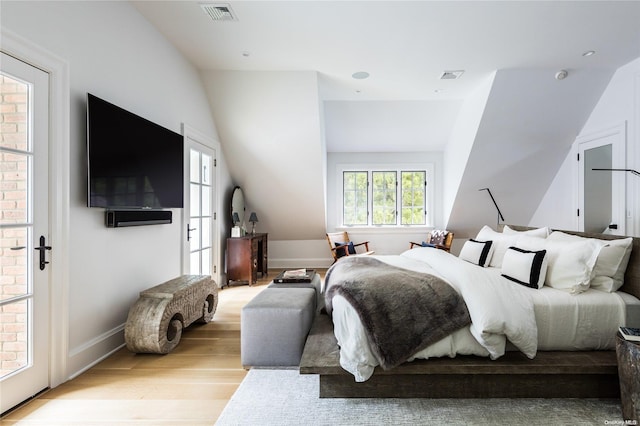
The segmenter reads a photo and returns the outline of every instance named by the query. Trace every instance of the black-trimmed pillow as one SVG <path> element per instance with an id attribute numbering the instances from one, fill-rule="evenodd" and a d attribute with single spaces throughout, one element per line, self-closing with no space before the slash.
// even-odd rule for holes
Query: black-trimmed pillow
<path id="1" fill-rule="evenodd" d="M 472 239 L 469 239 L 464 245 L 459 255 L 460 258 L 471 263 L 484 267 L 488 265 L 492 256 L 494 247 L 493 245 L 493 241 L 480 241 Z"/>
<path id="2" fill-rule="evenodd" d="M 517 283 L 531 288 L 538 289 L 542 287 L 545 280 L 547 269 L 547 261 L 546 250 L 534 251 L 525 250 L 517 247 L 512 246 L 507 249 L 503 260 L 501 272 L 504 277 Z"/>

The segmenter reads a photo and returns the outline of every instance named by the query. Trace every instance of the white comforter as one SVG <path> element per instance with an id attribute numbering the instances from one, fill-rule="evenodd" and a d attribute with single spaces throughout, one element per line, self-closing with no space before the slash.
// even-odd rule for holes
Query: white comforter
<path id="1" fill-rule="evenodd" d="M 506 279 L 460 259 L 444 251 L 430 248 L 417 248 L 396 256 L 375 256 L 380 260 L 395 266 L 435 275 L 445 280 L 461 294 L 467 304 L 472 324 L 439 341 L 416 354 L 412 359 L 469 354 L 489 357 L 496 359 L 505 353 L 507 339 L 528 357 L 533 359 L 537 350 L 537 329 L 532 298 L 532 289 L 518 285 Z M 336 295 L 333 299 L 333 312 L 334 332 L 340 347 L 340 362 L 342 367 L 354 375 L 356 381 L 365 381 L 371 376 L 378 363 L 371 351 L 363 328 L 357 313 L 343 297 Z"/>

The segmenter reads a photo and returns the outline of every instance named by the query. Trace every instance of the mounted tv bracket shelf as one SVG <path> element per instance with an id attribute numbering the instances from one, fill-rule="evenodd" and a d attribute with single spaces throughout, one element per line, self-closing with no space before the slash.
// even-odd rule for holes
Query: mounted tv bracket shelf
<path id="1" fill-rule="evenodd" d="M 172 224 L 172 211 L 156 210 L 107 210 L 105 213 L 105 225 L 110 228 L 135 226 L 165 224 Z"/>

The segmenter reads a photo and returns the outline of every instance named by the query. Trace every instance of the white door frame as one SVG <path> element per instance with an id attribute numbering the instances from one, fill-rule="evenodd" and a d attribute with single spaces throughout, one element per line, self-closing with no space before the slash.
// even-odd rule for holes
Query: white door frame
<path id="1" fill-rule="evenodd" d="M 69 66 L 67 62 L 44 49 L 26 40 L 4 28 L 0 28 L 0 49 L 14 57 L 43 70 L 49 74 L 49 193 L 50 243 L 55 249 L 50 252 L 50 303 L 50 348 L 49 355 L 50 375 L 49 386 L 54 388 L 68 379 L 67 365 L 68 357 L 69 270 L 69 220 L 70 198 L 70 97 Z"/>
<path id="2" fill-rule="evenodd" d="M 626 155 L 626 121 L 614 126 L 589 133 L 576 139 L 576 155 L 583 153 L 584 150 L 612 143 L 612 168 L 626 168 L 625 153 Z M 621 235 L 625 235 L 626 227 L 626 173 L 620 172 L 612 172 L 612 220 L 617 223 L 618 228 L 614 233 Z M 576 205 L 580 212 L 577 216 L 577 229 L 584 232 L 584 158 L 580 158 L 580 161 L 576 161 L 577 167 L 576 174 L 578 187 Z M 607 143 L 598 143 L 605 138 L 607 139 Z"/>
<path id="3" fill-rule="evenodd" d="M 220 225 L 220 210 L 221 206 L 220 185 L 220 167 L 214 166 L 215 180 L 212 190 L 214 191 L 215 203 L 215 207 L 213 211 L 214 219 L 212 225 L 212 247 L 214 248 L 213 259 L 212 279 L 220 286 L 221 265 Z M 183 123 L 182 126 L 182 132 L 185 142 L 185 153 L 189 153 L 189 139 L 203 146 L 203 148 L 214 150 L 216 161 L 220 155 L 220 145 L 218 141 L 210 137 Z M 190 218 L 185 214 L 186 208 L 182 210 L 182 272 L 184 275 L 189 259 L 189 248 L 187 238 L 187 224 Z M 189 200 L 188 196 L 189 192 L 189 182 L 187 178 L 185 180 L 185 207 Z M 188 175 L 189 155 L 185 154 L 185 174 Z"/>

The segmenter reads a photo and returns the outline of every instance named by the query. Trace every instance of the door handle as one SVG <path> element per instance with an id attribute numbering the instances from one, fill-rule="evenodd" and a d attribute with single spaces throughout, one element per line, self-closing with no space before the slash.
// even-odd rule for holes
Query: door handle
<path id="1" fill-rule="evenodd" d="M 191 237 L 190 236 L 191 231 L 195 231 L 197 228 L 189 228 L 189 224 L 187 224 L 187 241 L 190 241 Z"/>
<path id="2" fill-rule="evenodd" d="M 40 236 L 39 242 L 39 246 L 34 248 L 34 249 L 39 251 L 39 264 L 40 270 L 44 270 L 47 263 L 48 264 L 50 263 L 49 262 L 45 260 L 45 253 L 47 250 L 51 250 L 53 248 L 50 246 L 46 246 L 45 243 L 46 241 L 44 236 Z"/>

